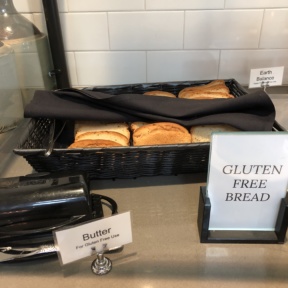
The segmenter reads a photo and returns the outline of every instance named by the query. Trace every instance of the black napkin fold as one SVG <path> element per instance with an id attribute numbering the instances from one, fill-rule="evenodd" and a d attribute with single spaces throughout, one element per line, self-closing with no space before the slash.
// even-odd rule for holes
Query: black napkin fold
<path id="1" fill-rule="evenodd" d="M 91 120 L 117 122 L 146 121 L 157 121 L 174 122 L 187 127 L 204 124 L 228 124 L 240 129 L 248 131 L 271 131 L 275 120 L 275 108 L 270 98 L 264 91 L 260 90 L 243 96 L 230 99 L 196 100 L 151 96 L 147 96 L 140 94 L 128 94 L 112 95 L 95 91 L 71 89 L 64 89 L 55 91 L 36 91 L 32 100 L 25 108 L 24 116 L 27 118 L 37 118 L 42 117 L 46 118 L 72 120 Z"/>

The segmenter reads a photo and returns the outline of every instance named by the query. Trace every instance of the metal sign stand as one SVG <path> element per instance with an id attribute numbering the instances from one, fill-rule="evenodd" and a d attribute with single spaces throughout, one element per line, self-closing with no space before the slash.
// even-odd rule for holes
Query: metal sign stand
<path id="1" fill-rule="evenodd" d="M 112 269 L 112 262 L 109 258 L 105 257 L 104 256 L 104 252 L 98 252 L 97 254 L 97 258 L 92 262 L 91 269 L 93 273 L 100 276 L 108 274 Z"/>

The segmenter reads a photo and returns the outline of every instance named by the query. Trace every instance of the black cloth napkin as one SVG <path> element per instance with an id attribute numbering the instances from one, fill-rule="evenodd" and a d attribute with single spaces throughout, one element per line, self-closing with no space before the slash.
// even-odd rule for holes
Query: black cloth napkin
<path id="1" fill-rule="evenodd" d="M 264 91 L 260 90 L 243 96 L 230 99 L 197 100 L 152 96 L 147 96 L 140 94 L 126 94 L 112 95 L 96 91 L 69 89 L 71 88 L 54 91 L 36 91 L 32 100 L 25 108 L 24 116 L 27 118 L 46 118 L 72 120 L 91 120 L 117 122 L 146 121 L 160 122 L 173 122 L 188 127 L 195 125 L 214 124 L 229 124 L 242 130 L 251 131 L 271 131 L 275 120 L 275 108 L 270 98 Z"/>

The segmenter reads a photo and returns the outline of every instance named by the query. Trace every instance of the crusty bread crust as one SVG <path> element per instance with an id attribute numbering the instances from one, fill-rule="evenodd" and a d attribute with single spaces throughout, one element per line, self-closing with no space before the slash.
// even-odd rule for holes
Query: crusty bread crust
<path id="1" fill-rule="evenodd" d="M 203 125 L 193 126 L 190 128 L 191 138 L 191 142 L 193 143 L 206 142 L 210 142 L 211 140 L 211 134 L 214 132 L 231 132 L 238 131 L 240 130 L 232 126 L 224 124 L 216 124 L 214 125 Z"/>
<path id="2" fill-rule="evenodd" d="M 225 81 L 220 79 L 216 79 L 218 80 L 214 80 L 204 86 L 209 87 L 210 87 L 218 85 L 223 85 L 224 84 L 225 86 Z"/>
<path id="3" fill-rule="evenodd" d="M 68 149 L 83 148 L 91 148 L 108 147 L 116 147 L 123 146 L 113 141 L 107 140 L 103 140 L 99 139 L 97 140 L 80 140 L 73 143 L 68 147 Z"/>
<path id="4" fill-rule="evenodd" d="M 180 96 L 181 94 L 181 92 L 188 91 L 195 91 L 193 92 L 202 91 L 219 92 L 225 93 L 229 93 L 229 89 L 224 83 L 222 84 L 221 84 L 210 86 L 205 85 L 201 86 L 194 86 L 185 88 L 180 91 Z"/>
<path id="5" fill-rule="evenodd" d="M 134 132 L 139 128 L 145 125 L 146 125 L 150 124 L 148 122 L 136 121 L 137 122 L 133 122 L 130 124 L 130 128 L 133 134 L 133 132 Z"/>
<path id="6" fill-rule="evenodd" d="M 191 143 L 191 136 L 187 129 L 182 126 L 175 123 L 165 122 L 161 122 L 155 123 L 145 125 L 135 130 L 133 134 L 133 146 L 152 145 L 178 144 L 185 143 Z"/>
<path id="7" fill-rule="evenodd" d="M 186 128 L 178 124 L 170 122 L 155 122 L 157 123 L 153 123 L 145 125 L 144 125 L 135 130 L 134 135 L 137 133 L 136 135 L 142 136 L 140 135 L 144 134 L 152 132 L 151 131 L 160 129 L 165 131 L 178 131 L 183 133 L 187 133 L 188 131 Z"/>
<path id="8" fill-rule="evenodd" d="M 167 129 L 164 133 L 163 130 L 159 129 L 160 130 L 155 130 L 150 132 L 149 134 L 143 135 L 141 136 L 143 137 L 134 137 L 133 140 L 133 144 L 134 146 L 153 145 L 163 145 L 176 144 L 191 143 L 191 135 L 182 133 L 178 131 L 167 131 Z"/>
<path id="9" fill-rule="evenodd" d="M 164 91 L 159 90 L 155 90 L 153 91 L 149 91 L 144 93 L 144 95 L 153 96 L 161 96 L 175 98 L 177 97 L 172 93 Z"/>
<path id="10" fill-rule="evenodd" d="M 77 121 L 75 124 L 74 135 L 75 133 L 75 140 L 79 140 L 80 138 L 79 137 L 84 133 L 90 132 L 107 131 L 116 132 L 121 134 L 127 138 L 128 140 L 130 139 L 130 135 L 129 126 L 127 123 L 109 123 L 93 121 Z"/>
<path id="11" fill-rule="evenodd" d="M 207 84 L 203 85 L 201 85 L 194 86 L 188 87 L 183 89 L 190 89 L 194 90 L 203 89 L 214 89 L 216 87 L 222 87 L 226 86 L 228 88 L 225 84 L 225 81 L 223 80 L 217 79 L 219 80 L 214 80 Z"/>
<path id="12" fill-rule="evenodd" d="M 189 90 L 181 93 L 181 97 L 179 96 L 181 98 L 189 99 L 204 100 L 215 99 L 224 98 L 222 99 L 234 98 L 234 96 L 228 93 L 222 92 L 218 92 L 202 91 L 193 92 L 195 91 L 189 91 Z"/>
<path id="13" fill-rule="evenodd" d="M 222 80 L 215 80 L 205 85 L 197 86 L 193 86 L 185 88 L 180 91 L 178 96 L 179 98 L 196 99 L 205 99 L 226 98 L 234 98 L 230 93 L 229 88 L 224 84 L 226 83 Z"/>
<path id="14" fill-rule="evenodd" d="M 111 131 L 99 131 L 97 132 L 87 132 L 80 135 L 79 136 L 76 140 L 75 142 L 79 141 L 80 140 L 107 140 L 115 142 L 121 145 L 122 146 L 127 146 L 129 145 L 129 141 L 126 137 L 121 134 L 117 132 Z"/>

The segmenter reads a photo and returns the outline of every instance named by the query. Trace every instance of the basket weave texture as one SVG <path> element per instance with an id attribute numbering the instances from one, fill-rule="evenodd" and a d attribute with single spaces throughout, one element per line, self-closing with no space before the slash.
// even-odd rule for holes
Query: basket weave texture
<path id="1" fill-rule="evenodd" d="M 14 153 L 23 156 L 34 169 L 38 172 L 75 171 L 85 172 L 90 179 L 133 178 L 144 176 L 171 175 L 190 173 L 208 172 L 209 152 L 210 147 L 209 143 L 151 146 L 103 148 L 75 149 L 67 149 L 68 144 L 60 140 L 55 143 L 51 156 L 45 156 L 49 140 L 49 135 L 50 127 L 54 120 L 45 118 L 38 119 L 31 119 L 26 133 L 16 149 L 14 149 Z M 89 90 L 97 91 L 115 95 L 125 93 L 142 93 L 153 90 L 161 90 L 171 92 L 176 95 L 184 88 L 193 85 L 204 85 L 211 81 L 194 81 L 161 83 L 126 85 L 106 86 L 87 88 Z M 230 79 L 225 81 L 232 95 L 239 97 L 248 93 L 233 79 Z M 60 128 L 63 123 L 61 120 L 56 120 L 56 130 Z"/>

